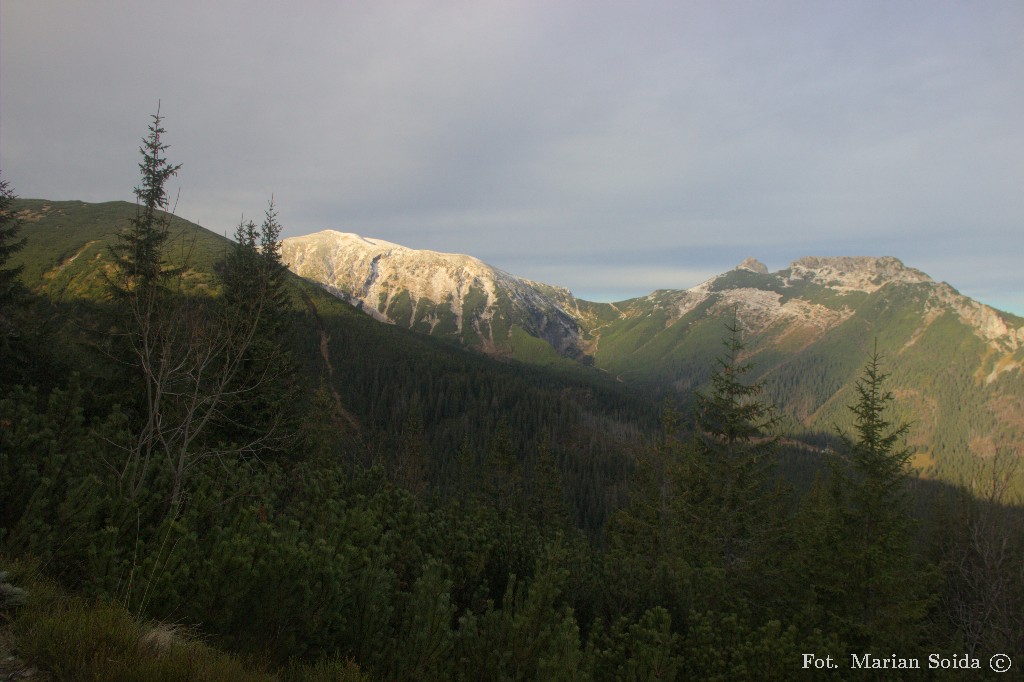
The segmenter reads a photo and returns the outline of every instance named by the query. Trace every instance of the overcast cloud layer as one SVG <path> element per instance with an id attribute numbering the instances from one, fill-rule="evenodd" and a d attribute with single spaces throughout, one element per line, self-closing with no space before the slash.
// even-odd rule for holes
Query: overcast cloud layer
<path id="1" fill-rule="evenodd" d="M 180 192 L 177 214 L 228 234 L 243 214 L 257 219 L 273 193 L 289 236 L 333 227 L 420 248 L 469 253 L 512 273 L 570 288 L 582 298 L 608 300 L 693 285 L 754 255 L 775 271 L 803 255 L 893 255 L 983 301 L 1024 315 L 1024 4 L 1018 0 L 975 2 L 731 2 L 467 1 L 461 2 L 277 2 L 4 0 L 0 13 L 0 169 L 21 196 L 92 201 L 130 200 L 138 178 L 138 144 L 160 100 L 171 161 L 184 165 L 171 190 Z"/>

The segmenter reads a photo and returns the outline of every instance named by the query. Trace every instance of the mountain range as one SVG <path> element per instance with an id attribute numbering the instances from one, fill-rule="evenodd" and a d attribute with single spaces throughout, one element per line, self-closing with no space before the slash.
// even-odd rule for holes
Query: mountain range
<path id="1" fill-rule="evenodd" d="M 592 366 L 622 381 L 684 396 L 705 383 L 724 334 L 724 321 L 735 317 L 744 333 L 748 360 L 793 433 L 829 432 L 851 425 L 848 409 L 863 362 L 876 343 L 883 356 L 902 419 L 912 422 L 910 441 L 917 448 L 916 465 L 925 473 L 947 479 L 964 479 L 974 457 L 987 458 L 1004 449 L 1020 452 L 1024 425 L 1024 318 L 988 307 L 892 257 L 802 257 L 774 274 L 753 258 L 690 289 L 656 291 L 646 296 L 608 304 L 577 299 L 568 289 L 519 278 L 470 256 L 411 249 L 385 241 L 330 230 L 284 240 L 283 256 L 290 269 L 378 320 L 446 339 L 493 356 L 547 365 L 571 362 Z"/>
<path id="2" fill-rule="evenodd" d="M 978 460 L 1024 449 L 1024 318 L 992 309 L 892 257 L 801 258 L 774 274 L 753 258 L 690 289 L 656 291 L 642 297 L 611 303 L 585 301 L 564 288 L 517 277 L 469 256 L 416 250 L 355 234 L 327 231 L 284 240 L 283 257 L 297 275 L 294 285 L 300 354 L 311 372 L 331 371 L 337 399 L 359 424 L 394 430 L 411 404 L 419 402 L 425 417 L 442 419 L 435 427 L 438 447 L 448 447 L 477 432 L 465 419 L 474 409 L 485 422 L 494 416 L 470 397 L 479 394 L 478 377 L 493 375 L 494 387 L 526 375 L 485 369 L 483 364 L 532 366 L 530 378 L 548 401 L 568 390 L 584 416 L 610 434 L 620 433 L 646 410 L 602 387 L 614 383 L 647 400 L 669 397 L 684 408 L 694 389 L 703 388 L 722 348 L 726 322 L 735 316 L 742 329 L 754 380 L 764 381 L 765 397 L 777 406 L 787 435 L 823 447 L 837 427 L 850 429 L 856 382 L 870 351 L 877 343 L 898 407 L 897 418 L 911 422 L 910 443 L 916 448 L 915 465 L 924 475 L 954 482 L 968 481 Z M 14 259 L 29 287 L 57 300 L 98 300 L 104 296 L 110 241 L 135 213 L 134 204 L 20 200 L 14 205 L 29 243 Z M 230 242 L 196 225 L 175 218 L 174 229 L 187 244 L 186 286 L 216 295 L 215 264 L 226 255 Z M 508 393 L 508 404 L 526 410 L 527 403 Z M 407 372 L 383 387 L 399 365 Z M 577 382 L 565 389 L 566 376 Z"/>

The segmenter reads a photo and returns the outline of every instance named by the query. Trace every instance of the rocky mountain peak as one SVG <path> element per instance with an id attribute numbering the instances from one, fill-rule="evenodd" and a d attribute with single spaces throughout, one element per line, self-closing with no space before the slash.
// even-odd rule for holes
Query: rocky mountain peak
<path id="1" fill-rule="evenodd" d="M 748 257 L 733 269 L 738 270 L 743 269 L 760 274 L 768 274 L 768 269 L 764 264 L 752 257 Z"/>
<path id="2" fill-rule="evenodd" d="M 464 341 L 490 352 L 503 353 L 511 344 L 512 326 L 517 326 L 529 334 L 547 342 L 559 352 L 571 356 L 580 355 L 580 328 L 572 313 L 562 307 L 575 308 L 574 300 L 568 290 L 532 282 L 507 273 L 470 256 L 415 249 L 360 235 L 327 230 L 318 233 L 282 240 L 282 259 L 294 273 L 317 282 L 332 293 L 381 321 Z"/>
<path id="3" fill-rule="evenodd" d="M 923 272 L 906 266 L 899 259 L 892 257 L 804 257 L 790 263 L 790 279 L 809 280 L 839 291 L 861 291 L 870 293 L 891 282 L 920 283 L 934 283 L 931 278 Z"/>

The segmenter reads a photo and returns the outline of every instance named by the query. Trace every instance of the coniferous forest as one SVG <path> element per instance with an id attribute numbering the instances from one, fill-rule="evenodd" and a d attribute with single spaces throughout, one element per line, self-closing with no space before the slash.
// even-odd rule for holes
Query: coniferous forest
<path id="1" fill-rule="evenodd" d="M 864 679 L 865 669 L 880 669 L 878 679 L 1000 677 L 992 666 L 1024 667 L 1024 514 L 1013 492 L 1019 484 L 1018 458 L 1002 452 L 977 464 L 960 487 L 922 480 L 911 470 L 906 421 L 886 380 L 894 369 L 880 343 L 864 354 L 848 429 L 795 441 L 753 374 L 741 319 L 722 320 L 720 350 L 698 391 L 656 396 L 585 368 L 539 368 L 488 358 L 435 339 L 379 324 L 290 273 L 281 262 L 282 209 L 270 201 L 259 221 L 241 221 L 230 242 L 168 214 L 168 182 L 175 174 L 158 114 L 142 142 L 137 202 L 127 214 L 115 203 L 77 223 L 72 203 L 19 200 L 8 177 L 0 193 L 0 674 L 33 671 L 59 679 L 603 680 Z M 46 209 L 67 214 L 59 232 L 35 233 L 36 217 Z M 70 251 L 60 241 L 73 233 L 91 235 Z"/>

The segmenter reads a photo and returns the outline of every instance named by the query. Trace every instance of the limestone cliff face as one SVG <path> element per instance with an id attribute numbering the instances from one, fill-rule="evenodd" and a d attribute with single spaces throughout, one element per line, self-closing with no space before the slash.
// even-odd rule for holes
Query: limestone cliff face
<path id="1" fill-rule="evenodd" d="M 378 320 L 457 340 L 490 353 L 505 354 L 509 349 L 515 327 L 547 343 L 564 356 L 576 357 L 581 354 L 580 330 L 575 317 L 564 309 L 562 301 L 572 300 L 569 292 L 513 276 L 470 256 L 412 249 L 382 240 L 328 230 L 313 234 L 284 240 L 282 251 L 284 261 L 294 273 L 315 282 Z"/>
<path id="2" fill-rule="evenodd" d="M 795 261 L 790 265 L 788 277 L 789 281 L 802 279 L 814 282 L 840 292 L 854 291 L 871 293 L 888 284 L 895 283 L 933 283 L 932 279 L 924 273 L 904 265 L 899 259 L 891 257 L 834 257 L 830 258 L 804 257 Z"/>

